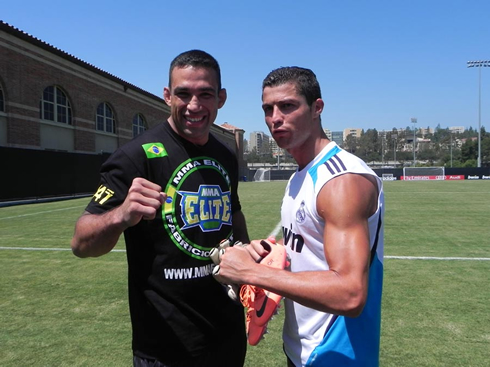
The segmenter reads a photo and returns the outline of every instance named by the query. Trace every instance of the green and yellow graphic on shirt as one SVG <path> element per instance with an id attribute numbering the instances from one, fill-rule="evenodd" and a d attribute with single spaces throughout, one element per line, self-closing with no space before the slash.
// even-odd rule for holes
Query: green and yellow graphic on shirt
<path id="1" fill-rule="evenodd" d="M 93 200 L 101 205 L 103 204 L 114 195 L 114 191 L 110 189 L 103 185 L 100 185 L 99 187 L 93 196 Z"/>
<path id="2" fill-rule="evenodd" d="M 182 196 L 181 205 L 182 219 L 185 224 L 182 229 L 189 228 L 195 226 L 200 226 L 203 232 L 219 230 L 223 224 L 227 224 L 231 225 L 231 199 L 229 191 L 223 193 L 218 185 L 201 185 L 198 193 L 180 191 L 178 194 Z"/>
<path id="3" fill-rule="evenodd" d="M 167 153 L 162 143 L 155 142 L 157 143 L 149 143 L 142 145 L 142 147 L 148 159 L 155 158 L 163 157 L 167 156 Z"/>
<path id="4" fill-rule="evenodd" d="M 193 242 L 185 234 L 188 230 L 193 231 L 197 230 L 204 233 L 225 230 L 226 234 L 231 233 L 232 219 L 230 180 L 227 171 L 215 160 L 208 157 L 197 157 L 186 161 L 173 172 L 165 191 L 167 198 L 162 208 L 162 216 L 165 227 L 175 245 L 190 256 L 202 260 L 208 260 L 210 250 L 215 244 L 207 244 L 203 246 Z M 209 184 L 205 184 L 208 180 L 203 179 L 204 176 L 212 178 Z"/>

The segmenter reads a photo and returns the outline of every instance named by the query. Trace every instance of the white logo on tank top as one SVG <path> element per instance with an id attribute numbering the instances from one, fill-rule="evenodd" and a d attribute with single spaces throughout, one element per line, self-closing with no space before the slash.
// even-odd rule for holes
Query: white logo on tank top
<path id="1" fill-rule="evenodd" d="M 298 223 L 302 223 L 304 222 L 306 218 L 305 211 L 305 203 L 306 202 L 302 201 L 299 208 L 296 213 L 296 220 Z"/>

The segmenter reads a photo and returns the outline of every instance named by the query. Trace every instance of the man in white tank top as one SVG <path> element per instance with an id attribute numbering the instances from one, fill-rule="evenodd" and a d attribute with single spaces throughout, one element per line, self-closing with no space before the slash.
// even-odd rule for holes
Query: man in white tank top
<path id="1" fill-rule="evenodd" d="M 254 261 L 268 254 L 258 241 L 252 241 L 252 246 L 228 248 L 222 257 L 219 274 L 221 279 L 231 283 L 255 285 L 285 297 L 285 322 L 283 332 L 284 349 L 290 366 L 379 366 L 379 355 L 383 259 L 384 196 L 381 180 L 363 161 L 328 140 L 322 128 L 320 115 L 324 107 L 319 84 L 312 70 L 296 67 L 284 67 L 273 71 L 264 79 L 262 98 L 266 124 L 279 147 L 287 150 L 300 165 L 287 184 L 281 211 L 283 242 L 290 258 L 290 271 L 270 268 L 259 265 Z"/>

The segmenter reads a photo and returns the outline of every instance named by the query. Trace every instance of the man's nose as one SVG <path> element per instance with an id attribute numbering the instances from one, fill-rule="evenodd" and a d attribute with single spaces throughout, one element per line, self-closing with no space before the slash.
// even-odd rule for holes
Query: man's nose
<path id="1" fill-rule="evenodd" d="M 192 96 L 188 103 L 188 109 L 192 109 L 195 110 L 200 108 L 200 102 L 198 97 L 196 96 Z"/>
<path id="2" fill-rule="evenodd" d="M 282 118 L 283 118 L 282 114 L 278 106 L 274 106 L 272 112 L 272 116 L 271 116 L 273 124 L 276 124 L 282 122 Z"/>

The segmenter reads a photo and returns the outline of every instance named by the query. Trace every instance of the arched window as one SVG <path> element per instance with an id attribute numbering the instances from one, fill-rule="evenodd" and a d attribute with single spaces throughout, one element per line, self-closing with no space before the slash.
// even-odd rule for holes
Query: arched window
<path id="1" fill-rule="evenodd" d="M 40 118 L 46 120 L 68 124 L 72 125 L 72 115 L 71 106 L 69 101 L 64 92 L 58 87 L 53 86 L 49 86 L 44 90 L 40 108 Z"/>
<path id="2" fill-rule="evenodd" d="M 146 124 L 144 117 L 140 114 L 136 114 L 133 119 L 133 137 L 136 137 L 147 129 Z"/>
<path id="3" fill-rule="evenodd" d="M 106 103 L 102 103 L 97 107 L 96 124 L 96 129 L 100 131 L 104 131 L 110 133 L 115 133 L 115 123 L 114 114 L 110 106 Z"/>

